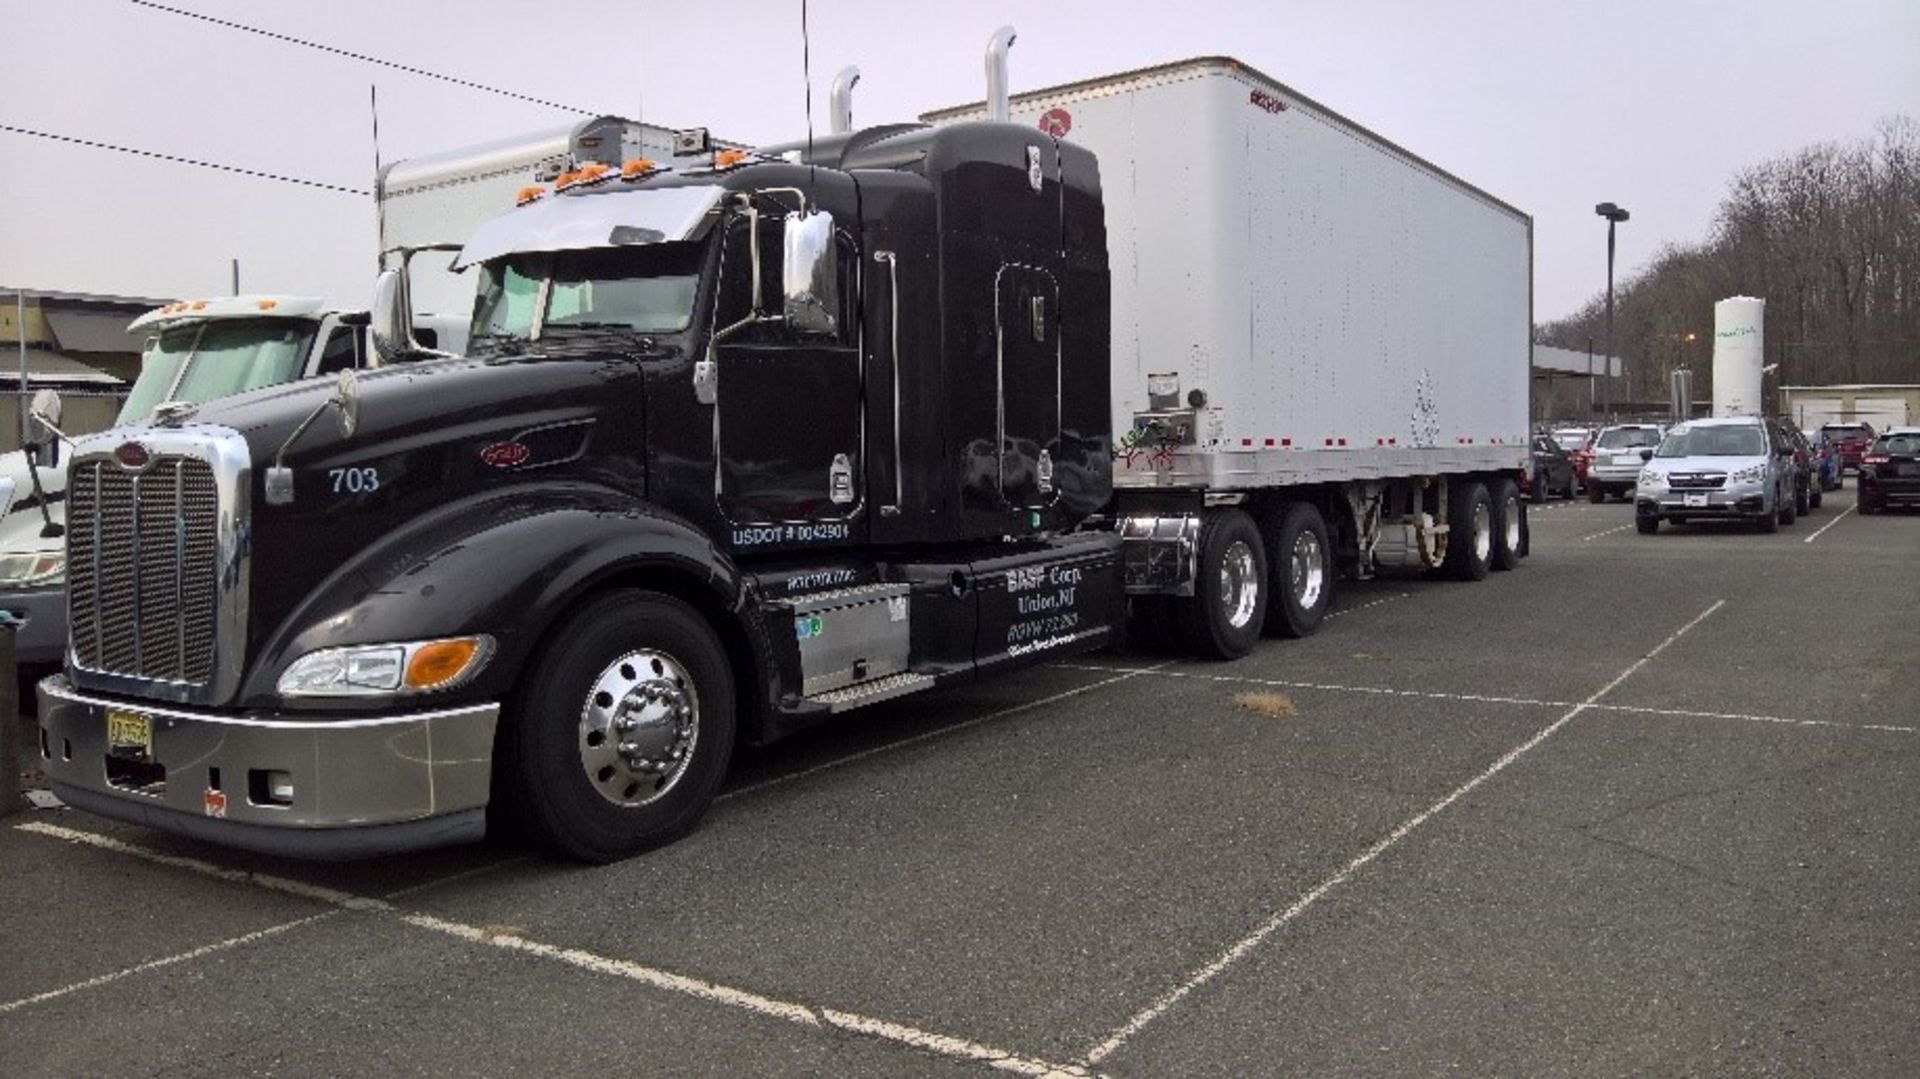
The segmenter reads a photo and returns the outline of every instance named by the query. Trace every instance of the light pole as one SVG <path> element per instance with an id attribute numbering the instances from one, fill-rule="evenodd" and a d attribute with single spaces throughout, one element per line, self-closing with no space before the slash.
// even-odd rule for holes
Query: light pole
<path id="1" fill-rule="evenodd" d="M 1615 249 L 1615 226 L 1629 219 L 1629 211 L 1611 202 L 1603 202 L 1595 206 L 1596 214 L 1607 219 L 1609 223 L 1607 239 L 1606 354 L 1609 377 L 1615 348 L 1614 329 L 1614 293 L 1613 284 Z M 1602 396 L 1602 411 L 1606 408 L 1606 395 Z M 1602 388 L 1606 388 L 1603 381 Z"/>

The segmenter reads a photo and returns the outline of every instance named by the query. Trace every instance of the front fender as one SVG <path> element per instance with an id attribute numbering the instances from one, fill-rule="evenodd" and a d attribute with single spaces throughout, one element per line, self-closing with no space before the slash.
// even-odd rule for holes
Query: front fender
<path id="1" fill-rule="evenodd" d="M 686 520 L 618 491 L 584 485 L 563 487 L 547 486 L 505 490 L 448 506 L 402 526 L 336 569 L 263 641 L 242 684 L 240 704 L 249 707 L 298 705 L 277 699 L 274 685 L 289 663 L 318 648 L 485 633 L 495 638 L 499 649 L 476 680 L 450 691 L 407 698 L 423 706 L 505 698 L 548 629 L 574 599 L 607 577 L 653 572 L 697 590 L 717 608 L 738 615 L 747 613 L 741 573 L 726 554 Z M 391 709 L 391 699 L 373 699 L 367 709 Z M 336 714 L 347 701 L 332 699 L 325 706 Z M 256 552 L 256 567 L 266 562 L 265 552 Z"/>

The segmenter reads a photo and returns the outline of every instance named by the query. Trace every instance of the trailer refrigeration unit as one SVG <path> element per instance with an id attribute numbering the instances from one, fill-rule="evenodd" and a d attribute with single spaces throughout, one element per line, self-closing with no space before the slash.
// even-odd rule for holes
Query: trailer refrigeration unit
<path id="1" fill-rule="evenodd" d="M 1106 646 L 1133 624 L 1215 658 L 1244 654 L 1263 631 L 1310 633 L 1326 611 L 1336 576 L 1400 563 L 1475 579 L 1523 554 L 1524 522 L 1515 483 L 1528 461 L 1529 218 L 1233 61 L 1207 59 L 1030 95 L 1006 118 L 1004 30 L 990 43 L 988 119 L 840 130 L 811 142 L 680 162 L 589 163 L 476 231 L 458 257 L 478 285 L 469 354 L 245 396 L 75 446 L 69 551 L 73 625 L 68 671 L 40 685 L 43 764 L 57 791 L 78 807 L 260 850 L 339 856 L 478 838 L 492 820 L 581 859 L 614 859 L 682 835 L 711 801 L 737 741 L 764 743 L 848 709 Z M 390 271 L 375 288 L 375 342 L 407 352 L 405 288 Z M 140 547 L 151 514 L 172 522 L 173 548 Z"/>

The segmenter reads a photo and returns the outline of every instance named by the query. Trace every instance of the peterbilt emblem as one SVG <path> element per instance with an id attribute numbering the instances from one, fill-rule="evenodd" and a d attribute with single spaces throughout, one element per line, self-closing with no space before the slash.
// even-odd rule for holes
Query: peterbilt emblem
<path id="1" fill-rule="evenodd" d="M 129 441 L 117 446 L 113 455 L 118 463 L 129 470 L 137 470 L 146 467 L 151 459 L 151 453 L 145 445 L 136 441 Z"/>
<path id="2" fill-rule="evenodd" d="M 524 444 L 517 442 L 502 442 L 486 446 L 480 452 L 480 459 L 488 466 L 501 469 L 509 469 L 523 465 L 531 456 L 531 449 Z"/>

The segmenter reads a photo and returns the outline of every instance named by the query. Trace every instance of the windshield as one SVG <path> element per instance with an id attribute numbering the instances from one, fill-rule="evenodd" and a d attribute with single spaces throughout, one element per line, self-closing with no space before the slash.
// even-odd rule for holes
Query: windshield
<path id="1" fill-rule="evenodd" d="M 1601 434 L 1596 444 L 1599 449 L 1625 449 L 1656 446 L 1661 440 L 1657 428 L 1647 427 L 1609 429 Z"/>
<path id="2" fill-rule="evenodd" d="M 1729 425 L 1677 430 L 1671 433 L 1661 442 L 1656 456 L 1663 458 L 1690 457 L 1757 457 L 1766 455 L 1768 440 L 1762 431 L 1755 427 Z"/>
<path id="3" fill-rule="evenodd" d="M 158 403 L 170 400 L 200 403 L 252 389 L 291 381 L 299 376 L 316 328 L 313 322 L 302 319 L 249 319 L 216 321 L 172 327 L 151 339 L 143 355 L 141 372 L 117 418 L 118 425 L 146 420 Z"/>
<path id="4" fill-rule="evenodd" d="M 1901 455 L 1920 454 L 1920 434 L 1901 433 L 1882 436 L 1873 448 L 1873 452 L 1881 454 L 1897 454 Z"/>
<path id="5" fill-rule="evenodd" d="M 478 292 L 471 335 L 477 340 L 496 335 L 530 339 L 538 321 L 542 337 L 569 329 L 614 329 L 646 334 L 680 333 L 691 325 L 699 268 L 699 244 L 677 243 L 634 248 L 608 249 L 519 256 L 487 264 Z"/>

